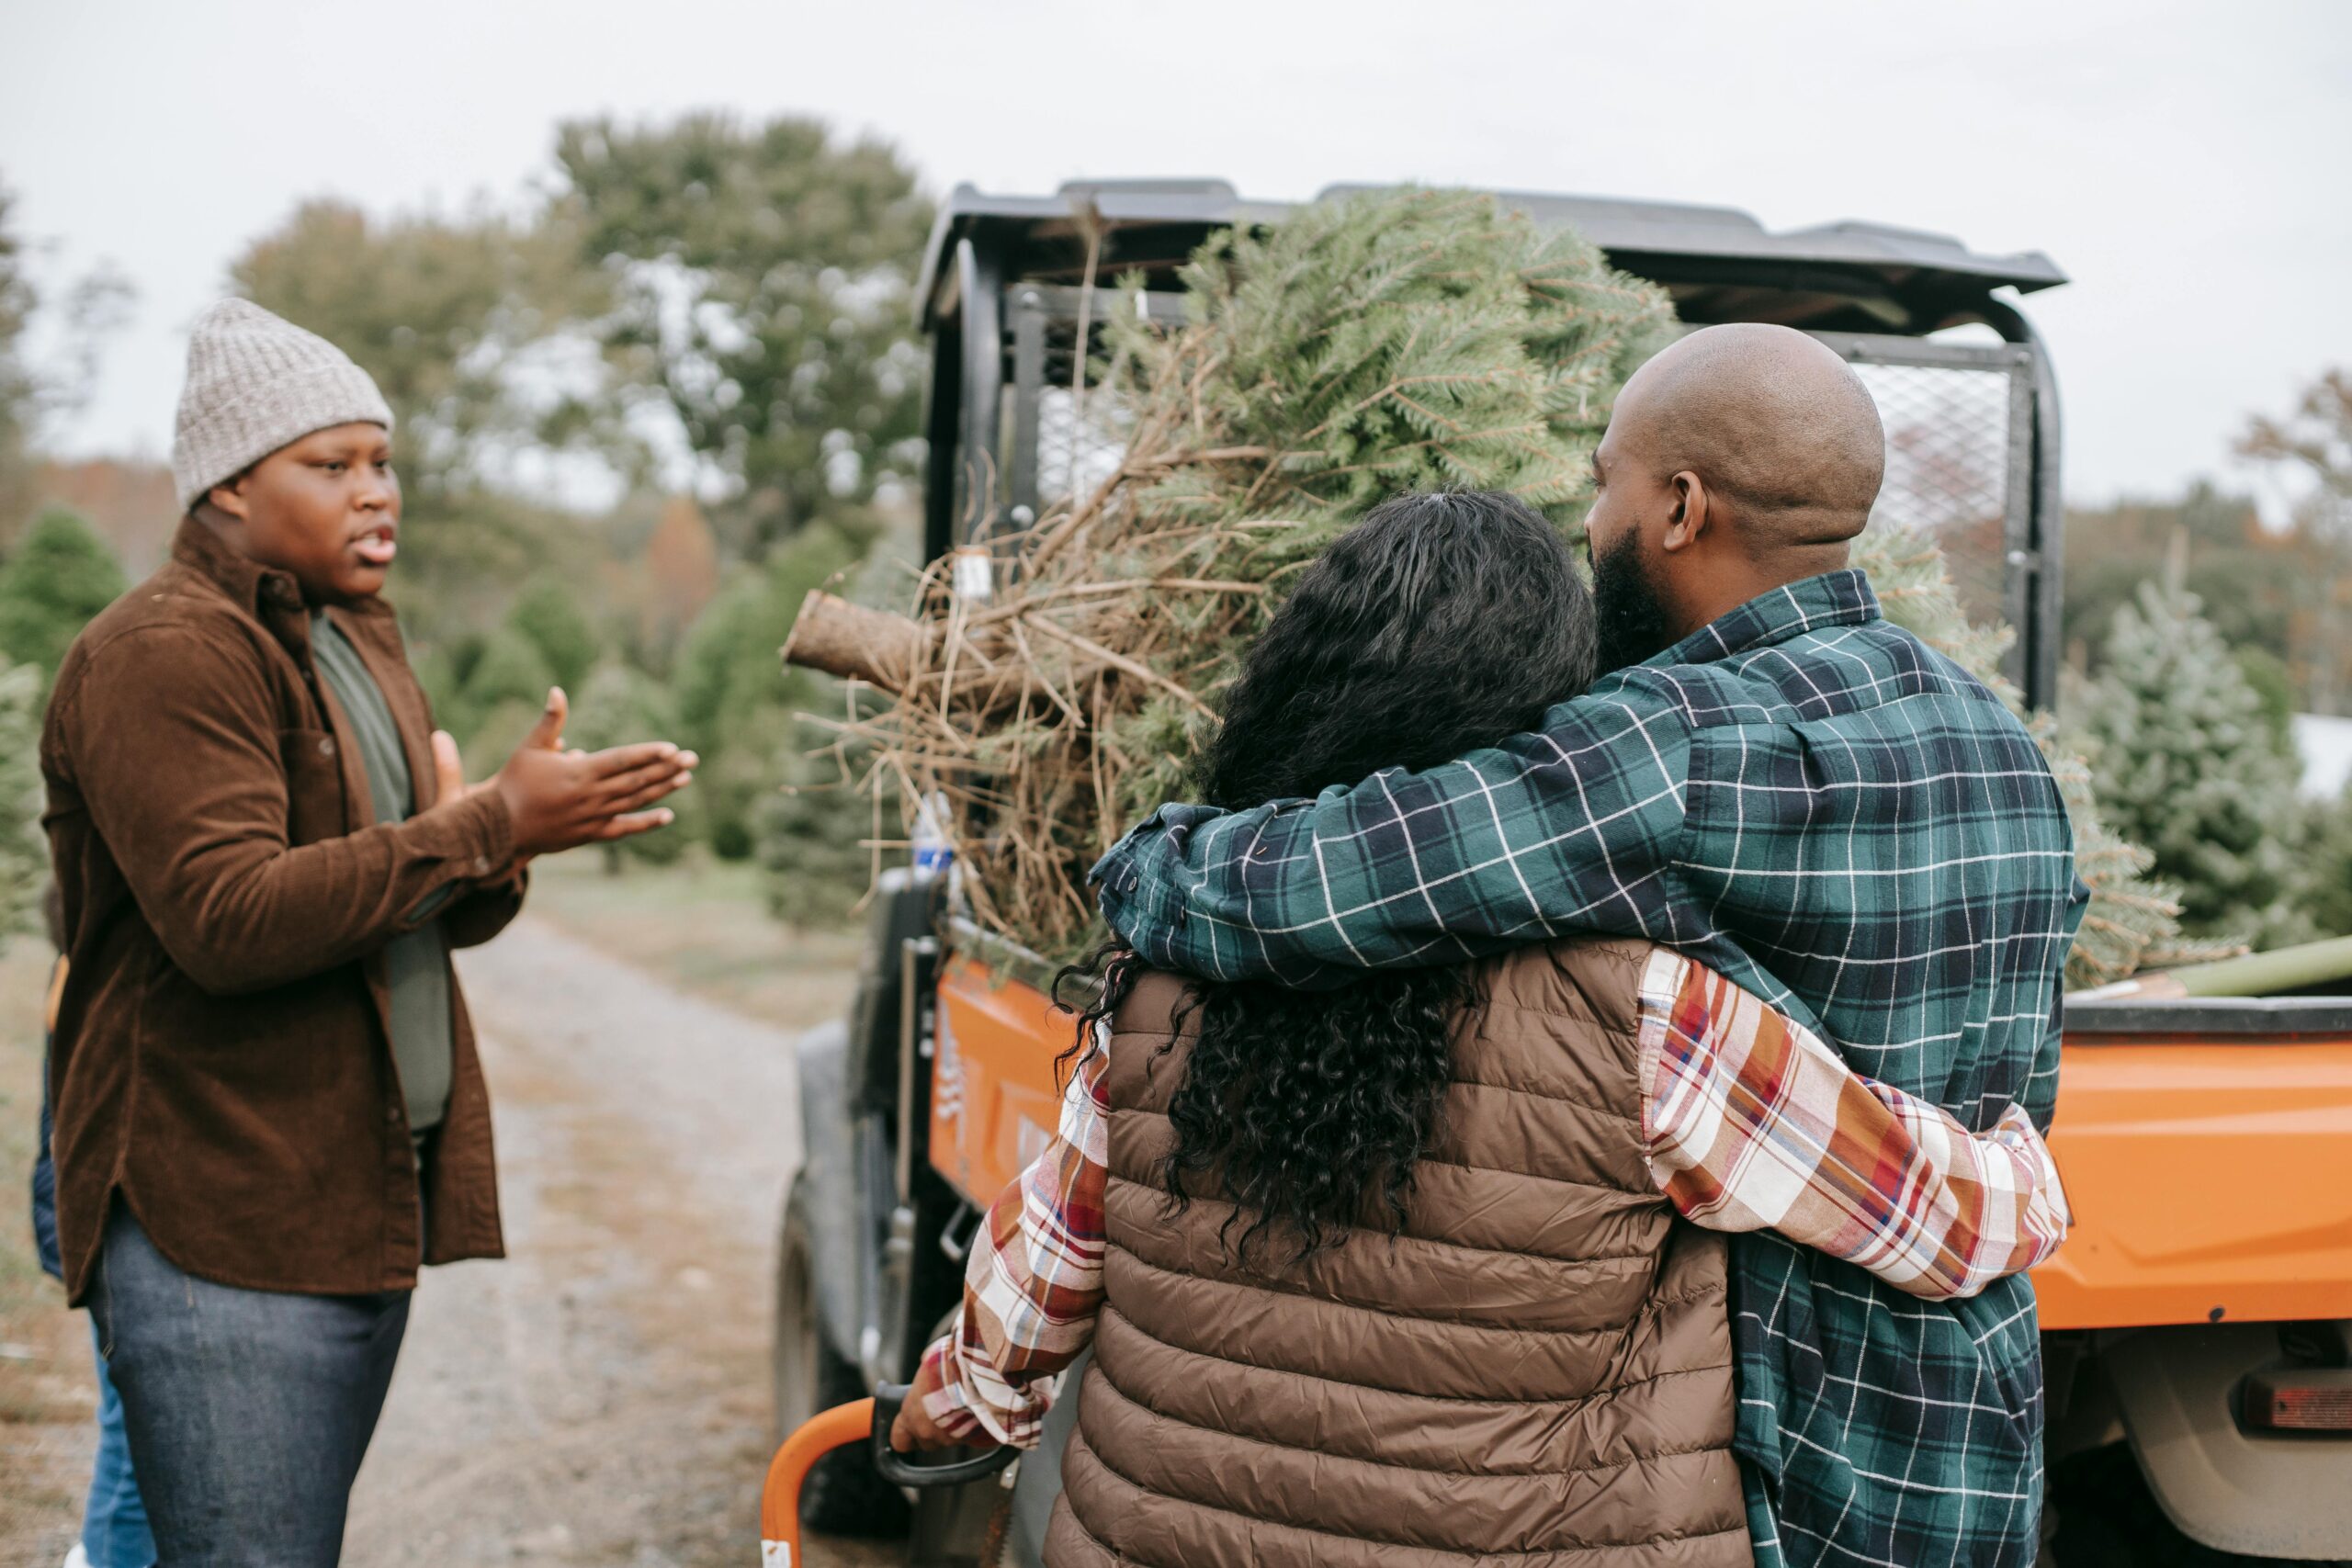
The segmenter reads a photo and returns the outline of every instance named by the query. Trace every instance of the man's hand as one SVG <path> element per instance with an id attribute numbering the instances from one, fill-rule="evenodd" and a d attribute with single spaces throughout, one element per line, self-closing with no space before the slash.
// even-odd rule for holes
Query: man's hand
<path id="1" fill-rule="evenodd" d="M 668 742 L 641 743 L 593 753 L 562 750 L 561 736 L 568 710 L 562 692 L 552 689 L 542 717 L 494 778 L 480 787 L 497 788 L 509 812 L 517 860 L 594 842 L 607 842 L 669 825 L 675 814 L 655 804 L 690 783 L 698 757 Z"/>

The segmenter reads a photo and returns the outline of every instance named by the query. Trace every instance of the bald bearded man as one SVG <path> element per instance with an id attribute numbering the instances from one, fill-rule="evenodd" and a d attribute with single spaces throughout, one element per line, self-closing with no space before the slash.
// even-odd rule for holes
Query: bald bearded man
<path id="1" fill-rule="evenodd" d="M 1735 324 L 1694 332 L 1645 365 L 1624 388 L 1597 456 L 1589 533 L 1611 676 L 1547 714 L 1542 729 L 1425 773 L 1384 772 L 1350 789 L 1237 813 L 1170 804 L 1129 833 L 1094 871 L 1108 922 L 1150 965 L 1221 979 L 1267 977 L 1319 988 L 1364 967 L 1450 963 L 1573 932 L 1642 937 L 1679 947 L 1838 1042 L 1854 1070 L 1931 1101 L 1980 1132 L 2013 1100 L 2045 1131 L 2054 1104 L 2063 964 L 2085 903 L 2059 788 L 2023 725 L 1981 683 L 1884 619 L 1866 579 L 1845 565 L 1883 478 L 1883 435 L 1867 390 L 1834 352 L 1784 327 Z M 1758 1233 L 1733 1238 L 1737 1434 L 1758 1563 L 2026 1565 L 2034 1560 L 2041 1496 L 2041 1379 L 2032 1291 L 2021 1275 L 1952 1303 L 1910 1300 L 1854 1266 Z"/>

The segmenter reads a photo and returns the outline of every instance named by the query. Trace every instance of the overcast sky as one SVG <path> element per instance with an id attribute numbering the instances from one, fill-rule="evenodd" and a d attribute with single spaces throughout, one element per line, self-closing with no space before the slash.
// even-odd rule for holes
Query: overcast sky
<path id="1" fill-rule="evenodd" d="M 2200 472 L 2238 478 L 2227 445 L 2249 410 L 2278 410 L 2321 367 L 2352 360 L 2352 4 L 2042 0 L 2026 6 L 1448 0 L 899 3 L 896 0 L 417 0 L 350 7 L 300 0 L 0 0 L 0 178 L 19 194 L 18 228 L 55 245 L 41 272 L 55 280 L 107 258 L 140 289 L 137 316 L 107 355 L 93 402 L 61 435 L 74 451 L 164 451 L 189 319 L 221 289 L 229 258 L 306 196 L 337 195 L 380 212 L 514 197 L 547 173 L 556 119 L 597 111 L 659 117 L 702 106 L 808 113 L 896 140 L 939 194 L 959 181 L 1029 194 L 1077 176 L 1216 175 L 1253 197 L 1299 197 L 1336 180 L 1454 183 L 1736 205 L 1779 230 L 1850 217 L 1951 233 L 1980 251 L 2045 250 L 2075 281 L 2028 301 L 2052 346 L 2066 403 L 2068 493 L 2081 500 L 2163 491 Z"/>

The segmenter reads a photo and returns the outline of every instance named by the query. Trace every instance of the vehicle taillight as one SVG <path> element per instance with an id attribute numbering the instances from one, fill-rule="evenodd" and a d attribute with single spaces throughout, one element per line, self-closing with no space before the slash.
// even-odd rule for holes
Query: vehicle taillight
<path id="1" fill-rule="evenodd" d="M 2245 1381 L 2243 1408 L 2244 1424 L 2249 1428 L 2280 1431 L 2352 1431 L 2352 1369 L 2298 1369 L 2253 1373 Z"/>

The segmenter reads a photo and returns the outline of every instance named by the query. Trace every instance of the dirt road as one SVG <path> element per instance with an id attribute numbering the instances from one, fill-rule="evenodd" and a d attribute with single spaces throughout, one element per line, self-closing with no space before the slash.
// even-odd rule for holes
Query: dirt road
<path id="1" fill-rule="evenodd" d="M 360 1567 L 514 1562 L 689 1568 L 754 1561 L 756 1493 L 771 1435 L 766 1366 L 772 1251 L 781 1193 L 800 1156 L 790 1033 L 685 996 L 527 917 L 494 944 L 459 959 L 495 1098 L 509 1259 L 431 1270 L 420 1291 L 386 1415 L 355 1495 L 345 1561 Z M 809 1552 L 815 1564 L 877 1564 L 892 1559 L 875 1546 L 842 1543 Z"/>

